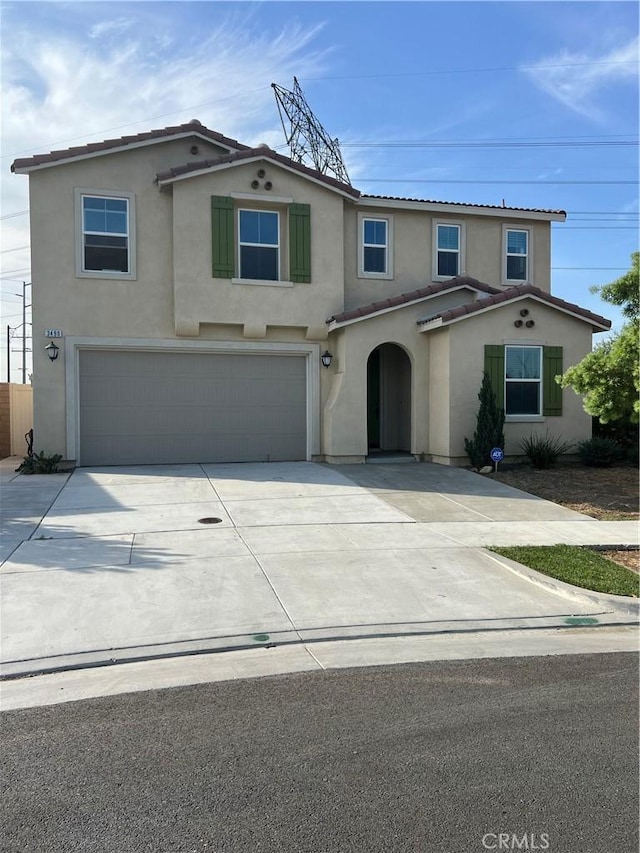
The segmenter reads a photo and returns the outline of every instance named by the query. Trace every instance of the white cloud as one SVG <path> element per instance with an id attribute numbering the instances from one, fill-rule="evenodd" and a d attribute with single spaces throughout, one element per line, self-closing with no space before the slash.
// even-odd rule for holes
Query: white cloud
<path id="1" fill-rule="evenodd" d="M 290 85 L 293 76 L 314 77 L 326 72 L 328 53 L 315 47 L 320 26 L 305 28 L 294 23 L 278 29 L 257 21 L 250 11 L 222 18 L 217 4 L 194 4 L 204 10 L 212 10 L 209 18 L 180 31 L 180 18 L 175 16 L 181 4 L 153 5 L 158 13 L 143 4 L 137 21 L 126 17 L 104 21 L 104 7 L 87 21 L 91 3 L 81 9 L 85 17 L 75 28 L 64 25 L 57 27 L 26 14 L 5 25 L 3 44 L 2 154 L 0 174 L 0 189 L 3 217 L 28 208 L 28 178 L 11 174 L 10 166 L 15 158 L 141 132 L 198 118 L 205 125 L 249 144 L 265 141 L 275 147 L 284 141 L 270 82 Z M 13 324 L 21 302 L 12 295 L 30 275 L 29 237 L 29 217 L 25 215 L 3 219 L 0 322 Z"/>
<path id="2" fill-rule="evenodd" d="M 294 23 L 276 31 L 256 24 L 248 14 L 221 21 L 219 14 L 203 38 L 201 29 L 177 36 L 161 17 L 155 28 L 148 14 L 142 22 L 122 17 L 83 28 L 84 35 L 72 35 L 70 28 L 52 29 L 31 20 L 5 27 L 3 46 L 2 158 L 0 181 L 3 216 L 28 208 L 28 179 L 10 173 L 11 162 L 18 157 L 138 132 L 199 118 L 205 125 L 250 144 L 264 140 L 274 145 L 284 142 L 270 82 L 277 81 L 286 85 L 294 76 L 316 76 L 326 70 L 326 53 L 313 47 L 320 27 L 304 28 Z M 29 254 L 25 251 L 5 251 L 29 244 L 27 215 L 3 220 L 3 280 L 13 276 L 11 270 L 29 268 Z M 4 281 L 2 291 L 15 285 Z"/>
<path id="3" fill-rule="evenodd" d="M 134 26 L 134 20 L 130 18 L 124 18 L 120 18 L 101 22 L 91 27 L 89 31 L 89 37 L 93 39 L 101 38 L 106 35 L 111 35 L 115 33 L 119 33 Z"/>
<path id="4" fill-rule="evenodd" d="M 604 122 L 607 118 L 606 108 L 601 105 L 598 98 L 605 90 L 617 83 L 637 80 L 638 71 L 639 39 L 636 37 L 623 44 L 601 53 L 574 52 L 566 51 L 540 60 L 535 66 L 523 68 L 524 72 L 545 92 L 578 114 L 597 122 Z"/>

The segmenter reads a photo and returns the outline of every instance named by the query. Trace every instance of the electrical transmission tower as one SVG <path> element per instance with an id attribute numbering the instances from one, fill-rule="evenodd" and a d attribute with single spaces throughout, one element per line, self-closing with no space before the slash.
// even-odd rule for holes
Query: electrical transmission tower
<path id="1" fill-rule="evenodd" d="M 286 140 L 290 147 L 291 159 L 304 165 L 311 166 L 324 174 L 330 173 L 342 183 L 351 184 L 340 150 L 338 140 L 330 137 L 313 113 L 306 101 L 298 80 L 294 77 L 294 89 L 291 91 L 272 83 L 273 88 Z"/>

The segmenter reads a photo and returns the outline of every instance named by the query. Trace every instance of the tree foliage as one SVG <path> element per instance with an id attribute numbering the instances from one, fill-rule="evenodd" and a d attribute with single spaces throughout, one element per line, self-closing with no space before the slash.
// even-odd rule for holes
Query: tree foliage
<path id="1" fill-rule="evenodd" d="M 495 447 L 504 448 L 504 435 L 503 430 L 505 418 L 504 410 L 498 406 L 496 396 L 489 375 L 485 370 L 478 396 L 480 405 L 477 415 L 476 430 L 471 440 L 465 437 L 465 449 L 473 467 L 480 468 L 491 463 L 490 456 L 491 449 Z"/>
<path id="2" fill-rule="evenodd" d="M 622 306 L 623 314 L 630 318 L 618 334 L 599 344 L 583 360 L 556 379 L 562 387 L 570 387 L 578 394 L 583 395 L 584 410 L 599 419 L 602 424 L 621 420 L 637 424 L 640 418 L 640 339 L 639 300 L 640 252 L 632 254 L 632 266 L 628 273 L 615 281 L 594 289 L 608 302 Z"/>
<path id="3" fill-rule="evenodd" d="M 636 252 L 631 255 L 632 263 L 631 269 L 624 275 L 615 281 L 602 286 L 595 286 L 590 290 L 600 294 L 601 298 L 608 302 L 622 307 L 623 314 L 630 319 L 638 318 L 640 311 L 640 252 Z"/>

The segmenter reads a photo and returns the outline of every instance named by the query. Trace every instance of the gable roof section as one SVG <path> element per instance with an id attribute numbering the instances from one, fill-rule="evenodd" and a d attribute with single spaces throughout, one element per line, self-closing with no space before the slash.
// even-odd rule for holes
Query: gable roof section
<path id="1" fill-rule="evenodd" d="M 182 165 L 174 167 L 157 174 L 156 181 L 160 186 L 172 183 L 178 180 L 233 166 L 239 163 L 250 162 L 254 160 L 269 160 L 287 169 L 301 174 L 315 181 L 356 199 L 360 197 L 360 192 L 351 186 L 335 179 L 303 164 L 298 163 L 285 156 L 274 151 L 264 144 L 254 148 L 247 148 L 224 155 Z"/>
<path id="2" fill-rule="evenodd" d="M 383 313 L 431 298 L 443 293 L 463 289 L 490 294 L 498 294 L 500 290 L 468 276 L 457 276 L 447 281 L 435 284 L 357 308 L 334 315 L 328 318 L 326 322 L 335 328 L 365 319 Z"/>
<path id="3" fill-rule="evenodd" d="M 584 308 L 556 297 L 529 284 L 525 284 L 509 288 L 503 291 L 496 291 L 491 295 L 466 304 L 454 307 L 433 315 L 428 316 L 418 321 L 418 325 L 422 327 L 419 331 L 427 331 L 467 319 L 469 317 L 512 303 L 520 301 L 526 298 L 532 298 L 590 324 L 595 329 L 599 331 L 605 331 L 611 328 L 611 321 Z"/>
<path id="4" fill-rule="evenodd" d="M 52 152 L 16 159 L 11 167 L 11 172 L 24 173 L 69 161 L 107 154 L 133 147 L 138 147 L 164 141 L 168 139 L 195 136 L 215 143 L 232 151 L 247 150 L 248 146 L 205 127 L 198 120 L 194 119 L 187 123 L 137 134 Z"/>

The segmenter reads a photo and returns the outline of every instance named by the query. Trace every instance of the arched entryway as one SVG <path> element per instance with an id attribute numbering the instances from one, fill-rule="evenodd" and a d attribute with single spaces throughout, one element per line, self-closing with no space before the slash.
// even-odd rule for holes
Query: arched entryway
<path id="1" fill-rule="evenodd" d="M 386 343 L 377 347 L 370 354 L 367 364 L 367 423 L 369 452 L 393 451 L 411 452 L 411 365 L 408 355 L 399 345 Z"/>

